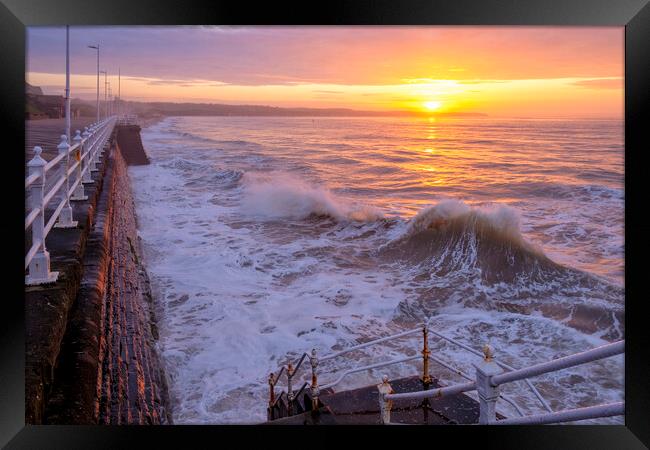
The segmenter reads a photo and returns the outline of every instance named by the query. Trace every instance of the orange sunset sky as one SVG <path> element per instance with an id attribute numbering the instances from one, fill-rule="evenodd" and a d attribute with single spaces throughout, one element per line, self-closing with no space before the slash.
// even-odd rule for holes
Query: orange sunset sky
<path id="1" fill-rule="evenodd" d="M 121 70 L 121 95 L 124 100 L 250 104 L 290 107 L 339 107 L 368 110 L 407 110 L 423 112 L 480 112 L 496 117 L 534 117 L 623 118 L 624 27 L 441 27 L 437 26 L 345 27 L 177 27 L 147 26 L 143 27 L 70 27 L 72 97 L 93 100 L 96 94 L 96 53 L 88 45 L 100 44 L 100 70 L 107 70 L 113 93 L 117 94 L 117 72 Z M 50 94 L 63 94 L 65 79 L 65 27 L 29 27 L 27 33 L 27 57 L 26 80 Z"/>

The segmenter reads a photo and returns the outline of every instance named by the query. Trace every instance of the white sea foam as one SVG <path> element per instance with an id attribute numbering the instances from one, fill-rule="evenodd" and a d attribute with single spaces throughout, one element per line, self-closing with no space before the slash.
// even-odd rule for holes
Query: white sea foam
<path id="1" fill-rule="evenodd" d="M 246 172 L 243 178 L 244 194 L 242 202 L 242 209 L 245 214 L 264 219 L 301 219 L 312 215 L 329 216 L 338 220 L 349 220 L 362 222 L 377 220 L 383 215 L 379 209 L 366 205 L 357 205 L 334 194 L 328 188 L 308 183 L 303 179 L 291 174 L 283 172 L 262 173 L 256 172 Z"/>
<path id="2" fill-rule="evenodd" d="M 478 214 L 497 229 L 539 244 L 546 229 L 558 246 L 544 247 L 545 254 L 563 254 L 567 263 L 580 264 L 580 257 L 593 264 L 607 252 L 590 258 L 579 232 L 593 227 L 603 240 L 615 239 L 618 228 L 615 212 L 623 198 L 584 188 L 609 206 L 597 224 L 582 202 L 566 199 L 551 204 L 523 197 L 489 206 L 487 201 L 461 202 L 447 198 L 485 195 L 470 178 L 459 180 L 450 191 L 443 183 L 419 186 L 411 182 L 412 173 L 402 169 L 380 178 L 372 172 L 351 172 L 330 156 L 326 165 L 318 163 L 319 154 L 327 152 L 328 142 L 346 144 L 351 158 L 373 166 L 407 160 L 404 135 L 421 133 L 418 123 L 404 125 L 364 119 L 351 121 L 323 120 L 316 128 L 310 120 L 243 118 L 169 118 L 142 132 L 152 165 L 130 168 L 146 262 L 159 307 L 160 350 L 167 370 L 175 423 L 257 423 L 265 420 L 268 374 L 304 351 L 316 348 L 321 355 L 376 337 L 405 330 L 430 315 L 435 328 L 479 349 L 488 340 L 499 356 L 516 367 L 555 358 L 605 343 L 598 335 L 585 333 L 534 310 L 525 314 L 498 308 L 498 301 L 525 305 L 539 285 L 487 284 L 452 273 L 439 279 L 418 267 L 378 260 L 376 250 L 391 240 L 464 214 Z M 561 409 L 623 399 L 623 358 L 615 358 L 540 378 L 538 387 L 555 408 Z M 417 352 L 421 342 L 415 337 L 392 345 L 369 348 L 341 363 L 344 368 Z M 579 292 L 558 290 L 552 301 L 594 304 L 617 311 L 619 307 L 585 289 Z M 471 373 L 474 358 L 436 341 L 437 355 Z M 541 412 L 532 393 L 514 384 L 505 388 L 529 413 Z M 341 388 L 377 383 L 384 369 L 347 377 Z M 382 162 L 374 159 L 378 132 L 395 138 L 381 141 L 397 153 Z M 385 369 L 391 378 L 416 373 L 419 363 Z M 302 133 L 300 149 L 285 143 L 289 133 Z M 441 367 L 433 367 L 433 372 L 449 382 L 460 381 Z M 335 378 L 330 363 L 321 365 L 323 383 Z M 404 208 L 421 212 L 412 217 L 383 214 Z M 622 241 L 611 245 L 611 259 L 621 252 Z M 366 136 L 369 141 L 348 141 L 351 135 Z M 466 283 L 440 290 L 443 285 L 457 280 Z M 547 222 L 563 223 L 556 233 Z M 438 298 L 431 292 L 447 292 Z M 188 132 L 181 140 L 177 132 Z"/>

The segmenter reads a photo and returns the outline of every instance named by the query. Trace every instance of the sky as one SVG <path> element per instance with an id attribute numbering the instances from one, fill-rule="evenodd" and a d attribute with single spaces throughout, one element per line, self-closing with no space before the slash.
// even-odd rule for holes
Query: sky
<path id="1" fill-rule="evenodd" d="M 374 111 L 405 110 L 424 112 L 477 112 L 496 117 L 622 118 L 624 114 L 624 27 L 367 26 L 241 27 L 226 26 L 144 26 L 140 27 L 70 27 L 71 97 L 91 100 L 96 98 L 97 68 L 96 51 L 86 46 L 100 44 L 100 70 L 106 70 L 113 95 L 118 93 L 118 68 L 121 74 L 119 88 L 123 100 L 271 105 L 284 107 L 349 108 Z M 27 32 L 27 56 L 26 81 L 42 88 L 47 94 L 63 94 L 65 83 L 65 27 L 28 27 Z M 100 87 L 103 99 L 104 77 L 102 73 Z"/>

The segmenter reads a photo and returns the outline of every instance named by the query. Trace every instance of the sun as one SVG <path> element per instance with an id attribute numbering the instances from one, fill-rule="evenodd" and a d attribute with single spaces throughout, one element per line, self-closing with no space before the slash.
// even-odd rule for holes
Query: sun
<path id="1" fill-rule="evenodd" d="M 424 106 L 427 110 L 431 111 L 435 111 L 439 109 L 441 107 L 442 103 L 439 101 L 426 101 L 425 103 L 424 101 Z"/>

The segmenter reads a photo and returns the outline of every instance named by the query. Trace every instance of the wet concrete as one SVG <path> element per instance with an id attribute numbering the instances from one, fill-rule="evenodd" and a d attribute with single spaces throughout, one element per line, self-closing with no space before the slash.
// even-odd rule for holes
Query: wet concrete
<path id="1" fill-rule="evenodd" d="M 94 183 L 85 185 L 88 200 L 73 204 L 74 219 L 80 221 L 76 229 L 52 229 L 46 243 L 51 256 L 51 270 L 60 271 L 59 281 L 50 285 L 26 287 L 25 298 L 26 338 L 26 423 L 33 424 L 154 424 L 171 422 L 164 371 L 155 350 L 156 331 L 149 280 L 141 261 L 135 221 L 135 211 L 125 161 L 113 134 L 111 146 L 93 176 Z"/>

